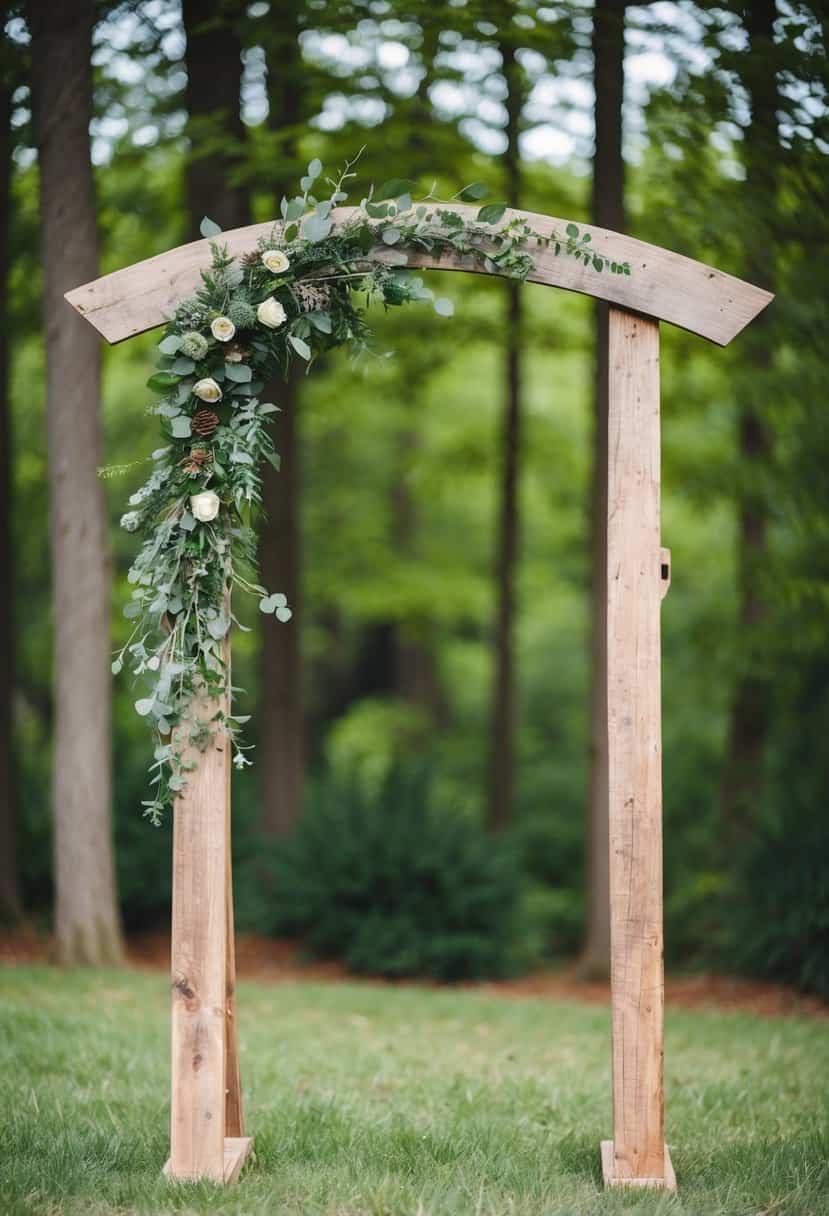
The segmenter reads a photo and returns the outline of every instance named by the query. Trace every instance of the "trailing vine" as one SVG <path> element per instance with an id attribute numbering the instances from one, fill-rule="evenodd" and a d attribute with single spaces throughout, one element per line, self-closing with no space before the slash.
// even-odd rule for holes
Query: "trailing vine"
<path id="1" fill-rule="evenodd" d="M 244 629 L 231 607 L 240 591 L 255 597 L 260 610 L 285 624 L 292 616 L 285 594 L 270 592 L 257 582 L 255 524 L 261 505 L 263 461 L 280 466 L 267 425 L 279 406 L 261 399 L 266 385 L 288 373 L 294 359 L 311 366 L 322 353 L 345 345 L 358 357 L 372 349 L 366 314 L 373 301 L 389 308 L 429 300 L 440 315 L 452 315 L 452 301 L 436 297 L 408 267 L 410 255 L 453 253 L 499 274 L 523 280 L 534 267 L 531 245 L 582 259 L 596 271 L 631 272 L 591 249 L 590 235 L 569 224 L 563 237 L 538 235 L 519 217 L 503 222 L 506 206 L 488 202 L 470 223 L 452 204 L 482 200 L 486 189 L 475 183 L 446 204 L 431 197 L 413 202 L 411 182 L 398 178 L 369 193 L 345 221 L 334 224 L 333 209 L 347 200 L 346 183 L 355 176 L 352 161 L 328 185 L 321 198 L 322 164 L 314 159 L 301 181 L 301 194 L 281 202 L 281 220 L 255 248 L 235 259 L 221 243 L 219 226 L 205 218 L 201 234 L 211 239 L 212 260 L 197 291 L 178 306 L 158 345 L 158 368 L 149 380 L 165 443 L 152 454 L 153 470 L 144 485 L 132 495 L 121 526 L 144 537 L 128 577 L 134 589 L 124 611 L 135 627 L 112 664 L 115 674 L 127 664 L 144 688 L 135 710 L 152 723 L 156 741 L 151 773 L 154 794 L 142 806 L 154 824 L 186 786 L 187 774 L 216 731 L 228 736 L 237 768 L 250 763 L 240 733 L 246 719 L 231 710 L 228 637 L 232 626 Z"/>

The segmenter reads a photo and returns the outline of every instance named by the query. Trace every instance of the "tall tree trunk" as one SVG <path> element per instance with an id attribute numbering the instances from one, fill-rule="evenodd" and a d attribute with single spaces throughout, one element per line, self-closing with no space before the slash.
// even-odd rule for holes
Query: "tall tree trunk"
<path id="1" fill-rule="evenodd" d="M 12 438 L 9 391 L 8 317 L 0 327 L 0 568 L 4 573 L 7 591 L 0 599 L 0 921 L 19 921 L 22 913 L 19 891 L 16 846 L 17 804 L 14 738 L 14 667 L 15 627 L 14 596 L 15 579 L 12 534 L 13 517 L 11 444 Z M 9 268 L 9 244 L 12 135 L 10 126 L 12 103 L 13 82 L 7 67 L 0 80 L 0 245 L 0 292 L 6 300 Z"/>
<path id="2" fill-rule="evenodd" d="M 302 638 L 303 603 L 302 598 L 301 449 L 297 414 L 302 368 L 295 362 L 287 380 L 277 380 L 269 388 L 270 398 L 281 407 L 275 423 L 275 443 L 280 456 L 280 470 L 266 468 L 263 489 L 265 520 L 260 536 L 260 567 L 264 586 L 286 593 L 294 616 L 286 626 L 267 619 L 263 624 L 260 699 L 260 825 L 268 835 L 283 835 L 289 831 L 302 810 L 305 752 Z M 266 50 L 269 73 L 269 128 L 279 139 L 278 169 L 273 180 L 275 215 L 282 196 L 296 194 L 300 174 L 298 132 L 303 112 L 299 12 L 296 0 L 281 5 L 278 20 L 270 31 Z"/>
<path id="3" fill-rule="evenodd" d="M 191 146 L 186 169 L 186 188 L 191 238 L 198 238 L 201 219 L 207 215 L 227 231 L 252 223 L 249 193 L 245 186 L 232 180 L 239 170 L 246 130 L 241 120 L 240 101 L 242 73 L 242 45 L 235 24 L 233 7 L 220 0 L 183 0 L 182 12 L 186 37 L 186 49 L 188 129 Z"/>
<path id="4" fill-rule="evenodd" d="M 771 687 L 764 660 L 767 607 L 765 589 L 769 512 L 765 481 L 773 443 L 763 406 L 764 386 L 773 365 L 773 344 L 769 331 L 774 318 L 764 311 L 747 332 L 743 349 L 754 375 L 742 377 L 738 407 L 738 443 L 739 477 L 737 585 L 741 665 L 733 698 L 722 797 L 724 820 L 738 839 L 748 832 L 762 794 L 770 711 Z M 746 178 L 743 194 L 752 209 L 746 229 L 746 279 L 775 292 L 774 242 L 769 231 L 775 214 L 779 152 L 777 116 L 779 93 L 776 73 L 773 25 L 777 15 L 775 0 L 760 0 L 744 7 L 744 23 L 750 41 L 742 75 L 751 108 L 751 122 L 744 139 Z"/>
<path id="5" fill-rule="evenodd" d="M 48 0 L 31 0 L 32 98 L 39 161 L 47 368 L 47 433 L 55 636 L 55 734 L 53 771 L 54 856 L 56 896 L 55 925 L 58 957 L 65 963 L 110 964 L 122 959 L 122 939 L 117 905 L 112 838 L 111 787 L 110 557 L 104 494 L 96 472 L 102 458 L 99 339 L 93 328 L 67 305 L 62 293 L 98 275 L 95 189 L 90 159 L 89 128 L 92 111 L 91 39 L 95 9 L 91 0 L 66 0 L 57 7 Z"/>
<path id="6" fill-rule="evenodd" d="M 437 660 L 435 630 L 431 622 L 413 629 L 399 619 L 393 625 L 392 690 L 400 700 L 421 707 L 436 725 L 447 725 L 448 707 L 441 685 Z M 396 474 L 391 501 L 391 523 L 393 543 L 399 560 L 414 560 L 419 527 L 417 503 L 410 487 L 409 470 L 420 443 L 419 430 L 419 403 L 415 394 L 406 395 L 401 403 L 405 413 L 396 444 Z M 423 73 L 409 104 L 408 170 L 413 178 L 432 170 L 434 146 L 430 137 L 433 114 L 428 90 L 435 79 L 435 60 L 440 44 L 441 25 L 427 9 L 421 17 L 422 38 L 419 53 Z"/>
<path id="7" fill-rule="evenodd" d="M 514 659 L 515 578 L 520 546 L 519 492 L 522 386 L 522 354 L 521 343 L 523 300 L 521 284 L 509 283 L 505 286 L 507 308 L 505 342 L 505 400 L 500 447 L 501 464 L 496 559 L 496 591 L 497 601 L 494 648 L 495 666 L 494 672 L 488 821 L 491 829 L 500 830 L 507 826 L 512 816 L 514 798 L 516 705 Z M 506 83 L 507 145 L 504 155 L 507 200 L 510 206 L 517 207 L 520 201 L 520 159 L 518 141 L 523 98 L 521 68 L 515 60 L 515 47 L 505 42 L 501 48 L 504 78 Z"/>
<path id="8" fill-rule="evenodd" d="M 598 302 L 594 314 L 593 455 L 591 499 L 591 593 L 589 769 L 586 875 L 587 930 L 581 965 L 584 975 L 600 978 L 609 975 L 610 951 L 607 697 L 607 478 L 608 452 L 608 305 Z M 595 101 L 594 108 L 595 136 L 591 216 L 597 226 L 624 231 L 624 167 L 622 155 L 622 113 L 624 74 L 624 33 L 626 0 L 598 0 L 594 10 L 593 44 Z"/>

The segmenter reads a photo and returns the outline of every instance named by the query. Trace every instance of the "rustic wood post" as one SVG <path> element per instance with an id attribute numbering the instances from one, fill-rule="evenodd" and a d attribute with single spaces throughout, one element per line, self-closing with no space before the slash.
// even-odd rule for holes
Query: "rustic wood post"
<path id="1" fill-rule="evenodd" d="M 189 766 L 186 789 L 174 804 L 172 941 L 171 1152 L 164 1172 L 171 1178 L 183 1180 L 210 1179 L 220 1182 L 235 1182 L 252 1147 L 252 1138 L 244 1137 L 235 1010 L 235 965 L 230 848 L 230 794 L 231 746 L 220 732 L 211 732 L 204 752 L 187 743 L 183 748 L 185 766 Z M 195 714 L 206 722 L 227 704 L 196 699 Z M 229 664 L 229 641 L 224 650 Z"/>
<path id="2" fill-rule="evenodd" d="M 663 1053 L 663 980 L 660 606 L 663 593 L 660 518 L 659 329 L 656 321 L 611 307 L 609 318 L 608 617 L 607 621 L 613 1120 L 613 1140 L 601 1143 L 605 1184 L 676 1188 L 664 1138 Z"/>

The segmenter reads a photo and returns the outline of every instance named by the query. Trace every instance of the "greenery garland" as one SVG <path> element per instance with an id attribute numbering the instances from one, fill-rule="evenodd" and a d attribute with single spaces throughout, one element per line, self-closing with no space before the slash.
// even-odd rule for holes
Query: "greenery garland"
<path id="1" fill-rule="evenodd" d="M 150 409 L 159 416 L 166 443 L 152 454 L 153 470 L 145 484 L 132 496 L 121 526 L 144 536 L 142 547 L 127 576 L 135 589 L 123 612 L 137 624 L 112 665 L 117 674 L 126 662 L 147 687 L 134 708 L 152 723 L 157 739 L 151 771 L 155 795 L 142 806 L 155 824 L 185 785 L 187 772 L 217 730 L 229 738 L 237 768 L 249 764 L 239 732 L 246 718 L 231 712 L 228 637 L 232 624 L 244 628 L 230 609 L 233 590 L 256 596 L 261 611 L 287 623 L 292 614 L 284 594 L 269 592 L 255 581 L 255 520 L 261 501 L 262 461 L 280 466 L 266 424 L 279 407 L 260 398 L 267 382 L 286 375 L 296 357 L 310 365 L 320 354 L 347 344 L 357 356 L 371 349 L 366 313 L 373 300 L 389 307 L 429 300 L 440 315 L 452 315 L 452 302 L 435 296 L 407 266 L 410 254 L 452 252 L 499 274 L 523 280 L 534 267 L 530 242 L 574 256 L 600 272 L 631 273 L 592 249 L 589 236 L 571 224 L 563 236 L 540 236 L 519 218 L 500 226 L 506 207 L 498 203 L 483 204 L 470 224 L 451 204 L 481 200 L 487 191 L 479 183 L 466 187 L 447 205 L 430 196 L 415 204 L 412 183 L 398 178 L 371 192 L 345 222 L 334 226 L 333 208 L 347 200 L 346 181 L 354 176 L 352 161 L 331 181 L 326 199 L 315 196 L 323 165 L 314 159 L 301 181 L 302 194 L 281 204 L 282 221 L 246 255 L 233 259 L 217 240 L 211 240 L 212 263 L 198 291 L 179 305 L 159 344 L 158 369 L 147 384 L 160 397 Z M 215 239 L 221 229 L 205 218 L 201 234 Z M 384 249 L 382 264 L 368 258 L 377 247 Z"/>

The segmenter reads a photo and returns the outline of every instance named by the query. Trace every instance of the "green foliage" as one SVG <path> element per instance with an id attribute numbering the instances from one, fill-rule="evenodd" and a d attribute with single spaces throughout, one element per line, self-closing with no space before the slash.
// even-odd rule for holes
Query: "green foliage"
<path id="1" fill-rule="evenodd" d="M 153 453 L 154 469 L 145 485 L 130 498 L 131 509 L 120 521 L 127 531 L 143 530 L 145 540 L 128 576 L 135 588 L 123 614 L 137 623 L 112 665 L 119 674 L 127 654 L 131 669 L 149 688 L 135 703 L 136 712 L 151 721 L 157 739 L 151 769 L 155 795 L 144 803 L 145 813 L 157 826 L 166 807 L 185 789 L 195 750 L 203 751 L 214 733 L 225 735 L 234 748 L 233 762 L 240 768 L 248 763 L 238 736 L 246 719 L 226 709 L 230 692 L 225 642 L 234 619 L 230 606 L 232 591 L 242 590 L 257 596 L 260 611 L 287 623 L 292 614 L 283 593 L 271 593 L 242 574 L 255 562 L 254 514 L 262 498 L 260 465 L 266 460 L 279 467 L 266 421 L 277 409 L 257 396 L 278 371 L 288 375 L 295 354 L 309 364 L 321 353 L 346 344 L 356 354 L 368 349 L 369 332 L 356 293 L 391 306 L 434 297 L 418 278 L 404 272 L 409 250 L 462 253 L 505 275 L 524 279 L 534 263 L 523 247 L 533 234 L 524 222 L 513 220 L 496 233 L 428 202 L 415 207 L 402 182 L 386 183 L 383 203 L 372 202 L 372 194 L 335 230 L 331 210 L 349 196 L 343 187 L 354 174 L 349 162 L 333 183 L 329 199 L 319 200 L 309 192 L 323 171 L 316 157 L 301 182 L 303 196 L 282 202 L 283 224 L 239 260 L 211 240 L 212 263 L 195 295 L 181 302 L 159 345 L 158 369 L 146 383 L 161 399 L 154 408 L 168 444 Z M 390 265 L 364 264 L 367 253 L 381 244 L 399 246 Z M 203 236 L 217 236 L 218 226 L 206 217 L 200 226 Z M 452 301 L 437 299 L 434 308 L 442 316 L 452 315 Z M 232 339 L 258 322 L 244 344 Z M 388 225 L 370 223 L 375 219 L 393 219 Z"/>
<path id="2" fill-rule="evenodd" d="M 341 959 L 351 971 L 395 977 L 414 976 L 459 980 L 507 974 L 514 962 L 519 936 L 519 873 L 508 841 L 492 839 L 466 817 L 436 805 L 422 774 L 405 773 L 398 767 L 372 792 L 359 783 L 328 780 L 320 785 L 294 831 L 275 854 L 272 887 L 274 930 L 300 939 L 315 955 Z"/>
<path id="3" fill-rule="evenodd" d="M 726 903 L 730 945 L 721 957 L 725 965 L 829 998 L 829 815 L 814 815 L 794 804 L 778 823 L 761 826 L 745 845 L 745 856 L 737 859 L 737 873 Z"/>

